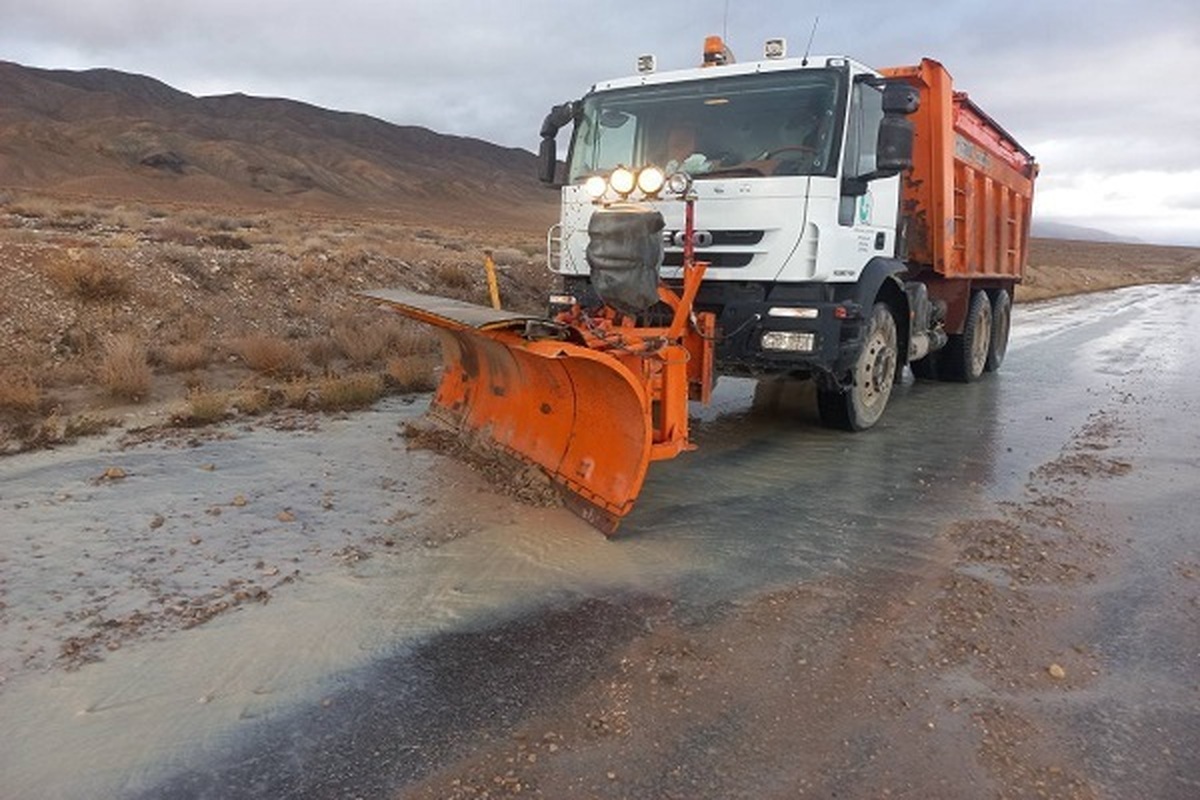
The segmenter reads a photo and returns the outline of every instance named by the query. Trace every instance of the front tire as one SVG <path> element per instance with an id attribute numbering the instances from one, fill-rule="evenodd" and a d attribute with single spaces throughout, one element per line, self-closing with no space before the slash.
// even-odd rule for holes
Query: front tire
<path id="1" fill-rule="evenodd" d="M 823 425 L 852 431 L 865 430 L 873 426 L 883 414 L 895 383 L 898 354 L 898 334 L 894 316 L 886 303 L 878 302 L 873 307 L 863 345 L 851 373 L 851 383 L 849 387 L 818 388 L 817 397 L 819 414 Z"/>

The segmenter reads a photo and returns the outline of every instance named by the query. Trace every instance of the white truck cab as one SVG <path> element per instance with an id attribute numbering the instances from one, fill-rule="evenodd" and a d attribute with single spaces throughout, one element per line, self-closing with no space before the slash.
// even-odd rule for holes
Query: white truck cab
<path id="1" fill-rule="evenodd" d="M 659 275 L 669 284 L 679 279 L 683 259 L 684 203 L 653 179 L 638 187 L 644 176 L 683 175 L 694 203 L 694 258 L 709 265 L 694 308 L 717 315 L 717 368 L 722 374 L 813 376 L 833 424 L 858 429 L 874 424 L 913 343 L 926 352 L 933 343 L 923 325 L 919 343 L 907 324 L 915 307 L 929 321 L 929 305 L 921 284 L 905 284 L 898 237 L 902 170 L 911 165 L 912 127 L 904 117 L 917 108 L 916 93 L 860 63 L 842 56 L 787 58 L 769 43 L 762 61 L 734 64 L 717 37 L 709 37 L 702 68 L 654 72 L 652 57 L 639 58 L 639 75 L 596 83 L 582 99 L 555 107 L 542 125 L 542 181 L 561 185 L 561 219 L 548 235 L 550 269 L 562 276 L 562 289 L 551 298 L 551 315 L 572 305 L 602 305 L 588 277 L 589 222 L 597 210 L 635 203 L 662 213 L 664 249 Z M 573 127 L 564 180 L 558 181 L 555 135 L 568 124 Z M 879 301 L 897 324 L 872 346 L 872 323 Z M 863 349 L 878 351 L 871 364 L 862 364 Z"/>

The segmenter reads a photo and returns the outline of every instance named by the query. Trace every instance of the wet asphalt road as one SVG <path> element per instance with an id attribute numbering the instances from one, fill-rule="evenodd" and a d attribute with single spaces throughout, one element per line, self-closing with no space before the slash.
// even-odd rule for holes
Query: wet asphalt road
<path id="1" fill-rule="evenodd" d="M 605 657 L 667 616 L 701 630 L 759 592 L 838 577 L 915 575 L 930 566 L 943 526 L 1020 497 L 1027 478 L 1100 412 L 1120 419 L 1119 452 L 1134 468 L 1095 496 L 1079 490 L 1133 556 L 1108 580 L 1093 588 L 1092 640 L 1102 642 L 1103 678 L 1058 705 L 1075 737 L 1070 743 L 1096 786 L 1113 796 L 1193 797 L 1200 789 L 1200 657 L 1195 588 L 1177 577 L 1199 567 L 1200 459 L 1200 285 L 1148 287 L 1018 308 L 1007 362 L 999 374 L 971 386 L 911 382 L 899 388 L 880 427 L 858 437 L 822 430 L 805 392 L 730 380 L 696 427 L 700 451 L 653 467 L 638 506 L 615 541 L 605 542 L 563 511 L 515 508 L 431 454 L 405 453 L 392 425 L 415 409 L 394 403 L 311 432 L 241 431 L 236 439 L 173 447 L 154 442 L 117 453 L 92 446 L 1 463 L 6 643 L 18 648 L 55 631 L 14 632 L 35 617 L 62 615 L 79 592 L 55 574 L 58 567 L 83 568 L 66 556 L 79 536 L 116 541 L 98 571 L 113 585 L 135 568 L 137 549 L 122 538 L 168 506 L 167 524 L 244 555 L 180 572 L 178 591 L 245 572 L 273 555 L 302 569 L 297 582 L 276 589 L 269 605 L 240 608 L 193 630 L 167 630 L 104 654 L 104 660 L 68 674 L 38 661 L 27 672 L 14 662 L 0 688 L 0 716 L 15 737 L 0 758 L 3 797 L 385 797 L 495 739 L 604 674 Z M 113 462 L 129 464 L 142 489 L 128 494 L 79 488 Z M 258 514 L 237 522 L 229 509 L 215 521 L 204 509 L 239 491 L 250 493 Z M 273 524 L 277 508 L 299 516 L 301 532 Z M 322 557 L 354 546 L 364 560 Z M 208 462 L 218 470 L 173 483 Z M 35 553 L 30 542 L 53 529 L 47 546 Z M 1155 758 L 1163 750 L 1192 756 Z"/>

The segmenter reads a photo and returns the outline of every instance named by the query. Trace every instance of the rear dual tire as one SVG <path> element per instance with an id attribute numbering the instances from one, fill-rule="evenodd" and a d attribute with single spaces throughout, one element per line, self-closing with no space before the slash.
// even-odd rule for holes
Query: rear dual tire
<path id="1" fill-rule="evenodd" d="M 937 375 L 939 379 L 969 383 L 978 380 L 986 371 L 992 352 L 991 346 L 993 334 L 993 313 L 992 304 L 985 291 L 979 290 L 972 294 L 962 334 L 951 335 L 945 348 L 935 355 Z"/>

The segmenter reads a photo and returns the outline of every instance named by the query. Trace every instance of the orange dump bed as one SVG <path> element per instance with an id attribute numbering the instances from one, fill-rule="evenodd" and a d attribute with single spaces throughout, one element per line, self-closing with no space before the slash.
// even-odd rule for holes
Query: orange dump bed
<path id="1" fill-rule="evenodd" d="M 910 117 L 915 126 L 914 167 L 905 180 L 903 202 L 909 260 L 927 265 L 945 278 L 990 278 L 1021 279 L 1026 264 L 1034 181 L 1038 168 L 1032 156 L 962 92 L 953 91 L 951 76 L 939 62 L 924 58 L 919 65 L 880 70 L 887 77 L 901 78 L 920 91 L 920 109 Z"/>

